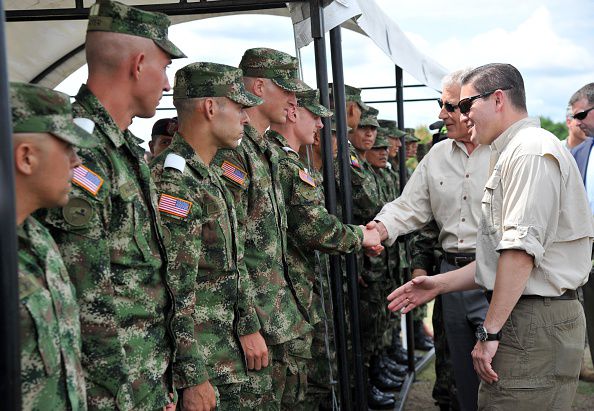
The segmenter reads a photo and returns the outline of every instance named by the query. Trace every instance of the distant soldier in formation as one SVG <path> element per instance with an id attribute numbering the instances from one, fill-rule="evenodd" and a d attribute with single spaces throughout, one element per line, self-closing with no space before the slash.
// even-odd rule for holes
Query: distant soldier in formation
<path id="1" fill-rule="evenodd" d="M 151 131 L 151 139 L 148 143 L 151 154 L 153 158 L 157 156 L 168 147 L 171 143 L 173 136 L 177 130 L 178 126 L 178 120 L 176 116 L 175 118 L 165 118 L 157 120 L 154 124 Z"/>

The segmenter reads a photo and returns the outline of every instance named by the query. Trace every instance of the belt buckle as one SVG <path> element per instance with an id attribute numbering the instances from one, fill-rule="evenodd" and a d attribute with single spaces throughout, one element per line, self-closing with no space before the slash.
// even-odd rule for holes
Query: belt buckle
<path id="1" fill-rule="evenodd" d="M 468 264 L 468 257 L 456 256 L 454 258 L 454 265 L 459 266 Z"/>

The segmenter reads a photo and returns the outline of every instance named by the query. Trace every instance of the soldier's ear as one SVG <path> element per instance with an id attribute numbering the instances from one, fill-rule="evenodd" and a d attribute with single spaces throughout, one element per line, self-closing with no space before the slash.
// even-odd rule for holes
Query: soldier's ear
<path id="1" fill-rule="evenodd" d="M 147 55 L 143 52 L 138 52 L 140 53 L 130 56 L 129 65 L 130 74 L 133 79 L 139 80 L 145 65 L 147 61 Z"/>
<path id="2" fill-rule="evenodd" d="M 251 92 L 257 96 L 259 97 L 263 97 L 264 93 L 265 86 L 265 82 L 264 79 L 260 78 L 256 78 L 253 82 Z"/>
<path id="3" fill-rule="evenodd" d="M 27 176 L 34 174 L 39 162 L 38 150 L 33 143 L 25 141 L 26 142 L 21 142 L 15 141 L 14 154 L 15 169 L 17 173 Z"/>
<path id="4" fill-rule="evenodd" d="M 210 98 L 205 98 L 203 103 L 203 107 L 204 115 L 205 115 L 207 119 L 212 120 L 214 117 L 218 107 L 217 103 L 214 99 Z"/>

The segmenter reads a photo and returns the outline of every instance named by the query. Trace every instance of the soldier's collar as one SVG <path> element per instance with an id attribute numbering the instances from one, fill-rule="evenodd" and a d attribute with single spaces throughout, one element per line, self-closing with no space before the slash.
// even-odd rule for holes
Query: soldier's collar
<path id="1" fill-rule="evenodd" d="M 190 166 L 194 170 L 202 177 L 208 177 L 208 167 L 200 157 L 194 150 L 183 138 L 178 132 L 176 132 L 169 147 L 172 152 L 179 155 L 186 160 L 186 165 Z"/>

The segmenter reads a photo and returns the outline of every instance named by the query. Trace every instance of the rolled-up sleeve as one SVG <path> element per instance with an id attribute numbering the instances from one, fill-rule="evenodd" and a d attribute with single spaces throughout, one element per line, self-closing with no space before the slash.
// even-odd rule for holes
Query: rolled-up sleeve
<path id="1" fill-rule="evenodd" d="M 523 155 L 515 158 L 502 171 L 503 179 L 506 183 L 502 187 L 501 209 L 502 237 L 496 249 L 498 252 L 509 249 L 522 250 L 534 257 L 534 264 L 537 268 L 542 260 L 547 245 L 554 240 L 559 218 L 561 185 L 561 175 L 557 160 L 550 156 L 536 155 Z M 506 170 L 511 170 L 506 176 Z"/>

